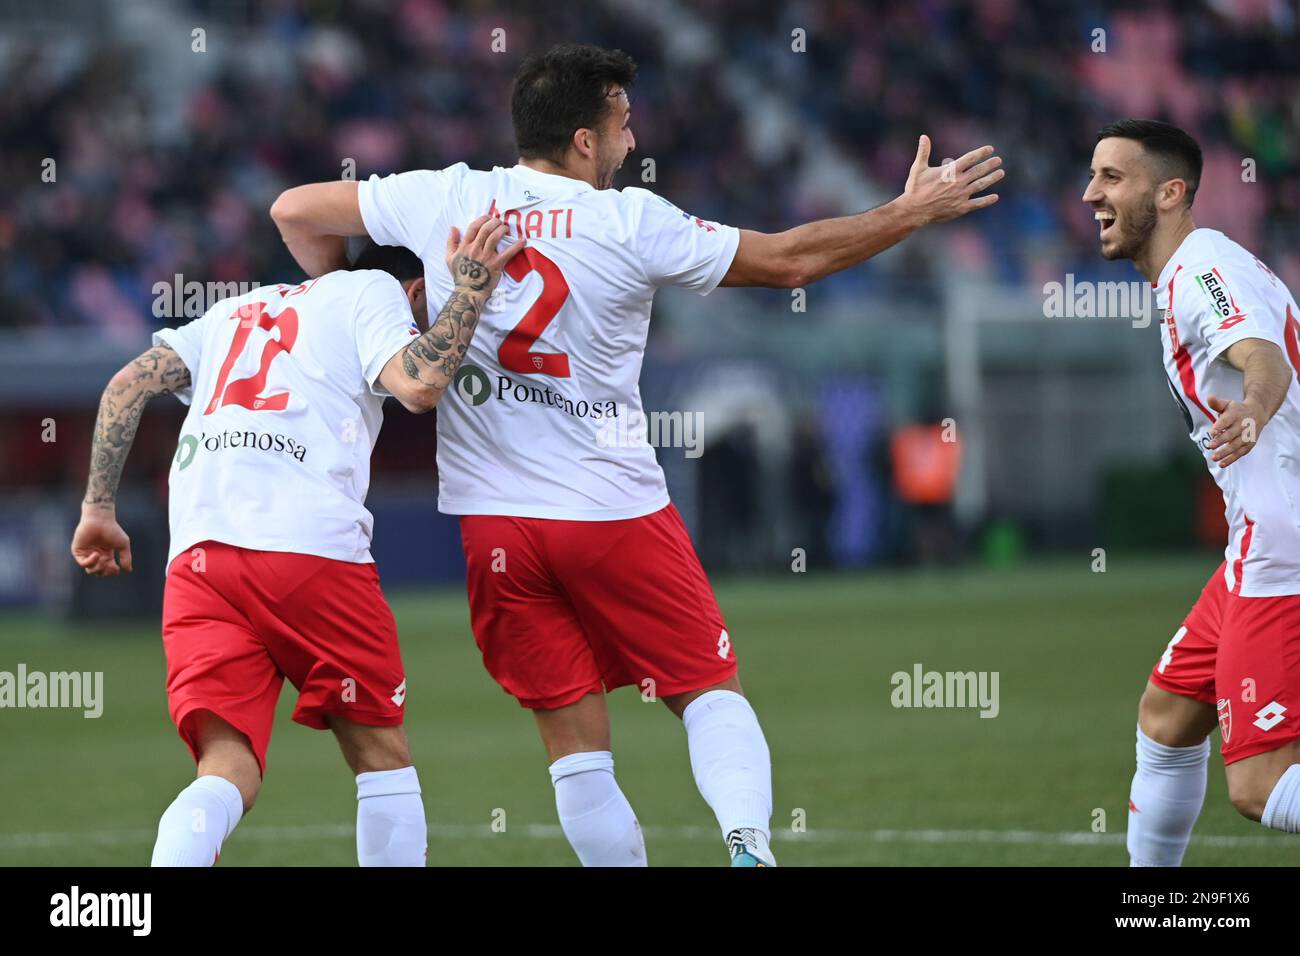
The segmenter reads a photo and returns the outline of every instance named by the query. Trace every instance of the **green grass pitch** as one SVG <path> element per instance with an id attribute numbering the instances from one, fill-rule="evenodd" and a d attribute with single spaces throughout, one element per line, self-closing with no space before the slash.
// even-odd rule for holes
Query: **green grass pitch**
<path id="1" fill-rule="evenodd" d="M 1213 555 L 1174 559 L 1111 557 L 1106 573 L 1093 573 L 1089 555 L 1006 570 L 851 574 L 809 573 L 715 583 L 741 663 L 741 678 L 767 733 L 774 761 L 774 850 L 783 865 L 1125 865 L 1124 836 L 1137 700 L 1148 671 L 1218 561 Z M 0 865 L 146 865 L 158 814 L 192 776 L 193 764 L 167 718 L 157 624 L 78 629 L 29 616 L 0 618 L 0 669 L 104 671 L 104 713 L 96 720 L 68 710 L 0 710 Z M 408 726 L 428 813 L 430 865 L 576 865 L 558 831 L 545 758 L 530 716 L 499 690 L 483 670 L 471 637 L 463 591 L 392 594 L 408 675 Z M 221 865 L 354 865 L 354 785 L 331 737 L 290 723 L 293 689 L 286 687 L 260 801 L 223 849 Z M 682 728 L 666 709 L 627 687 L 610 696 L 617 774 L 645 829 L 651 865 L 726 865 L 713 817 L 693 786 Z M 1228 802 L 1216 744 L 1207 799 L 1187 865 L 1281 865 L 1295 863 L 1295 843 L 1238 817 Z M 974 710 L 894 709 L 890 676 L 919 662 L 932 671 L 999 671 L 1000 714 L 984 720 Z M 1094 832 L 1097 810 L 1105 811 L 1105 832 Z"/>

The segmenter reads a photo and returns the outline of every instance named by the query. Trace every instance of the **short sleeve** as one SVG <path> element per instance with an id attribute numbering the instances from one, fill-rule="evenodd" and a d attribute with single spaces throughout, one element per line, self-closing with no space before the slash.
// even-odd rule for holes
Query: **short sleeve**
<path id="1" fill-rule="evenodd" d="M 380 177 L 375 174 L 358 185 L 358 200 L 363 222 L 369 235 L 380 245 L 403 246 L 425 259 L 434 236 L 444 237 L 451 217 L 458 210 L 457 195 L 458 184 L 467 167 L 461 163 L 442 170 L 418 170 Z"/>
<path id="2" fill-rule="evenodd" d="M 705 295 L 715 289 L 730 268 L 739 243 L 739 229 L 691 216 L 661 197 L 640 188 L 627 188 L 622 191 L 641 203 L 641 211 L 636 223 L 635 236 L 636 251 L 650 282 L 656 286 L 679 286 Z"/>
<path id="3" fill-rule="evenodd" d="M 193 395 L 193 383 L 198 380 L 203 338 L 207 325 L 210 321 L 211 311 L 203 316 L 177 328 L 165 328 L 152 333 L 152 345 L 166 344 L 176 352 L 190 373 L 191 385 L 173 393 L 177 399 L 187 406 L 191 403 Z"/>
<path id="4" fill-rule="evenodd" d="M 390 359 L 419 335 L 408 301 L 399 281 L 385 272 L 371 271 L 364 274 L 374 277 L 359 289 L 353 312 L 355 319 L 354 331 L 357 350 L 365 382 L 374 394 L 382 397 L 390 394 L 379 382 L 379 376 Z"/>
<path id="5" fill-rule="evenodd" d="M 1239 263 L 1208 262 L 1189 268 L 1180 303 L 1188 322 L 1194 323 L 1196 332 L 1205 343 L 1209 362 L 1214 361 L 1236 342 L 1250 338 L 1267 340 L 1285 349 L 1284 326 L 1285 304 L 1275 304 L 1269 290 L 1269 279 L 1261 269 Z"/>

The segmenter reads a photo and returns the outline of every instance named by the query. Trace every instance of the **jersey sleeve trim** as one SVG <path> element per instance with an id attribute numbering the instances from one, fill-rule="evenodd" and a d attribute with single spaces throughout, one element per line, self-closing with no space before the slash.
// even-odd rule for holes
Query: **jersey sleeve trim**
<path id="1" fill-rule="evenodd" d="M 716 261 L 715 267 L 704 286 L 698 291 L 700 295 L 707 295 L 715 290 L 730 269 L 738 249 L 740 234 L 740 230 L 735 227 L 719 224 L 726 236 L 726 245 Z"/>
<path id="2" fill-rule="evenodd" d="M 418 332 L 410 315 L 405 298 L 401 298 L 402 310 L 393 310 L 398 317 L 379 338 L 379 343 L 372 347 L 370 359 L 362 365 L 362 373 L 365 383 L 372 393 L 380 397 L 390 397 L 391 393 L 380 383 L 379 377 L 390 360 L 418 337 Z M 353 311 L 354 316 L 361 313 L 361 301 L 369 294 L 383 294 L 381 290 L 396 280 L 386 274 L 382 274 L 358 289 Z M 397 299 L 393 298 L 393 307 L 397 305 Z"/>
<path id="3" fill-rule="evenodd" d="M 166 328 L 153 333 L 151 342 L 154 346 L 165 344 L 176 352 L 190 373 L 191 385 L 172 393 L 183 405 L 190 405 L 193 397 L 193 387 L 198 377 L 198 348 L 192 348 L 186 336 L 177 329 Z"/>
<path id="4" fill-rule="evenodd" d="M 364 369 L 363 374 L 366 382 L 372 394 L 382 398 L 392 397 L 392 393 L 386 389 L 380 381 L 380 376 L 388 363 L 395 356 L 406 348 L 416 337 L 409 336 L 400 342 L 396 341 L 389 343 L 383 348 L 377 351 L 373 369 Z M 389 345 L 393 346 L 391 351 L 387 350 Z"/>
<path id="5" fill-rule="evenodd" d="M 1217 339 L 1214 346 L 1207 351 L 1208 361 L 1213 362 L 1220 358 L 1228 349 L 1239 342 L 1249 339 L 1257 339 L 1269 342 L 1277 346 L 1286 354 L 1286 346 L 1281 337 L 1268 334 L 1258 326 L 1250 326 L 1242 325 L 1224 337 Z"/>
<path id="6" fill-rule="evenodd" d="M 379 245 L 399 245 L 400 243 L 384 226 L 384 220 L 378 208 L 378 201 L 374 194 L 380 187 L 381 181 L 379 175 L 372 175 L 369 179 L 358 183 L 358 204 L 363 222 L 370 237 Z"/>

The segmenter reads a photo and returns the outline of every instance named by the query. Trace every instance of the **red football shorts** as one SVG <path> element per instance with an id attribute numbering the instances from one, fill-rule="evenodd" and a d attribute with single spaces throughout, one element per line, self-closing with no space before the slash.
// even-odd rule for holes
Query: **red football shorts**
<path id="1" fill-rule="evenodd" d="M 558 520 L 479 515 L 462 516 L 460 524 L 467 563 L 467 581 L 472 628 L 488 671 L 504 690 L 530 709 L 553 709 L 571 704 L 590 693 L 632 684 L 655 698 L 719 684 L 737 673 L 736 657 L 718 605 L 677 510 L 670 504 L 658 512 L 638 518 L 609 521 Z"/>
<path id="2" fill-rule="evenodd" d="M 292 720 L 313 728 L 327 729 L 326 715 L 335 714 L 362 725 L 389 726 L 402 724 L 406 688 L 394 619 L 382 593 L 374 563 L 353 563 L 297 553 L 256 551 L 209 541 L 184 550 L 169 565 L 164 593 L 163 630 L 170 715 L 184 741 L 198 760 L 190 717 L 202 709 L 213 713 L 247 735 L 264 774 L 276 703 L 285 677 L 300 691 Z"/>
<path id="3" fill-rule="evenodd" d="M 1242 597 L 1228 592 L 1222 565 L 1206 586 L 1150 675 L 1151 682 L 1166 691 L 1200 700 L 1217 707 L 1222 737 L 1222 753 L 1225 764 L 1270 751 L 1300 737 L 1300 715 L 1295 705 L 1300 698 L 1300 595 L 1273 597 Z"/>

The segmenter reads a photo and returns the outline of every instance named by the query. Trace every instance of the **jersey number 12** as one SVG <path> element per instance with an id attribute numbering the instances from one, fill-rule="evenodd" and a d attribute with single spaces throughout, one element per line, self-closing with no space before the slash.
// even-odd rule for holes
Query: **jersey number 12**
<path id="1" fill-rule="evenodd" d="M 298 333 L 298 318 L 294 308 L 283 308 L 278 315 L 272 316 L 265 311 L 266 302 L 244 304 L 229 317 L 240 320 L 229 350 L 221 368 L 213 394 L 205 410 L 205 416 L 226 405 L 238 405 L 253 411 L 267 411 L 282 410 L 286 407 L 290 393 L 286 390 L 267 397 L 262 395 L 271 363 L 278 354 L 291 352 Z M 270 338 L 264 346 L 258 373 L 226 383 L 234 364 L 246 346 L 254 325 L 268 331 L 278 327 L 280 339 Z"/>

